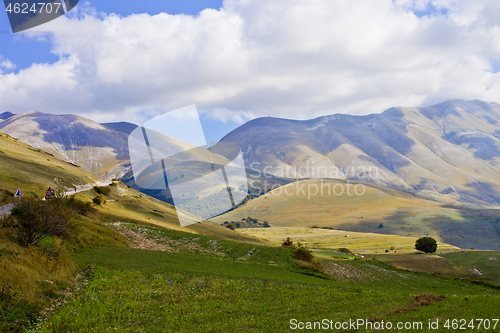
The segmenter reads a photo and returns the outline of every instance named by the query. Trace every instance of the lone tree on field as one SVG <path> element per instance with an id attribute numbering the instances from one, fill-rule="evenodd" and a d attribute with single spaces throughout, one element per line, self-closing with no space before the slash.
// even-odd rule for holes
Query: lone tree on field
<path id="1" fill-rule="evenodd" d="M 430 237 L 422 237 L 417 240 L 415 244 L 415 249 L 426 253 L 435 253 L 437 249 L 437 244 L 436 240 Z"/>

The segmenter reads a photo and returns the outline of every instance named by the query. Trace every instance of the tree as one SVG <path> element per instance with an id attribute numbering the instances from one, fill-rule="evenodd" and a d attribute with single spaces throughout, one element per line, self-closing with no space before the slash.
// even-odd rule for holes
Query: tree
<path id="1" fill-rule="evenodd" d="M 287 237 L 282 243 L 281 245 L 283 246 L 287 246 L 294 247 L 293 241 L 292 241 L 290 237 Z"/>
<path id="2" fill-rule="evenodd" d="M 415 249 L 426 253 L 435 253 L 437 249 L 437 244 L 436 240 L 430 237 L 422 237 L 417 240 L 415 244 Z"/>

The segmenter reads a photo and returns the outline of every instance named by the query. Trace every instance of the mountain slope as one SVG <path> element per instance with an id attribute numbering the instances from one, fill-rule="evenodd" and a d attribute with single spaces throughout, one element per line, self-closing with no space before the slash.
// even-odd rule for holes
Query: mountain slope
<path id="1" fill-rule="evenodd" d="M 4 112 L 0 114 L 0 122 L 9 118 L 15 115 L 16 114 L 14 114 L 10 112 Z"/>
<path id="2" fill-rule="evenodd" d="M 119 132 L 124 133 L 128 136 L 138 125 L 132 123 L 126 122 L 115 122 L 113 123 L 102 123 L 101 125 L 111 130 L 113 130 Z"/>
<path id="3" fill-rule="evenodd" d="M 98 180 L 94 175 L 87 171 L 70 163 L 62 161 L 51 154 L 26 144 L 15 138 L 10 136 L 0 131 L 0 204 L 3 204 L 12 199 L 13 195 L 19 187 L 26 194 L 33 193 L 39 196 L 43 196 L 48 187 L 57 188 L 65 187 L 70 188 L 88 183 L 93 183 Z"/>
<path id="4" fill-rule="evenodd" d="M 459 202 L 482 205 L 500 205 L 500 105 L 475 100 L 471 101 L 455 100 L 424 108 L 392 108 L 382 113 L 363 116 L 354 116 L 339 114 L 303 121 L 272 118 L 259 118 L 245 124 L 225 136 L 222 141 L 237 143 L 241 147 L 247 167 L 258 172 L 266 172 L 278 177 L 299 179 L 308 178 L 326 178 L 360 180 L 380 185 L 407 190 L 449 203 Z"/>
<path id="5" fill-rule="evenodd" d="M 0 130 L 29 144 L 52 154 L 64 160 L 81 166 L 85 169 L 98 174 L 121 174 L 126 168 L 128 161 L 127 134 L 110 129 L 86 118 L 73 115 L 54 115 L 31 111 L 9 117 L 0 124 Z"/>
<path id="6" fill-rule="evenodd" d="M 349 182 L 342 180 L 327 180 L 309 179 L 285 185 L 248 202 L 234 210 L 211 219 L 213 222 L 221 224 L 227 221 L 240 221 L 249 216 L 269 223 L 274 227 L 320 227 L 348 231 L 417 237 L 430 236 L 449 244 L 463 248 L 472 248 L 497 251 L 500 247 L 500 209 L 484 209 L 478 210 L 445 206 L 435 201 L 424 199 L 416 195 L 400 190 L 371 185 L 367 183 Z"/>
<path id="7" fill-rule="evenodd" d="M 31 146 L 5 133 L 0 132 L 0 206 L 12 200 L 17 188 L 21 188 L 25 195 L 33 194 L 42 198 L 48 187 L 59 189 L 72 188 L 76 186 L 91 183 L 95 183 L 99 180 L 90 172 L 73 164 L 61 160 L 51 154 Z M 157 225 L 165 228 L 208 235 L 238 241 L 262 244 L 264 241 L 248 236 L 239 234 L 223 227 L 205 222 L 191 225 L 185 228 L 180 227 L 175 208 L 169 204 L 144 195 L 137 191 L 128 187 L 124 184 L 119 183 L 109 189 L 111 193 L 105 197 L 111 201 L 102 209 L 108 216 L 109 220 L 114 222 L 132 220 Z M 92 190 L 75 194 L 80 198 L 88 201 L 97 194 Z"/>

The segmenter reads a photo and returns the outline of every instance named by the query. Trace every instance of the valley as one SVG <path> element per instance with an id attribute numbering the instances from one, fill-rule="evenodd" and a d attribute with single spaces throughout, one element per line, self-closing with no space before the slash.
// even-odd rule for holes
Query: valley
<path id="1" fill-rule="evenodd" d="M 0 205 L 15 205 L 21 201 L 12 197 L 17 188 L 22 188 L 27 200 L 40 200 L 49 185 L 72 199 L 61 198 L 71 217 L 71 229 L 66 235 L 51 235 L 39 244 L 26 246 L 19 242 L 12 219 L 6 213 L 0 224 L 0 268 L 1 293 L 0 330 L 40 332 L 109 330 L 163 332 L 166 327 L 175 331 L 230 331 L 239 330 L 280 331 L 289 328 L 291 318 L 330 318 L 339 322 L 364 317 L 369 323 L 412 321 L 416 323 L 457 318 L 495 318 L 500 301 L 500 251 L 500 211 L 497 205 L 496 157 L 489 146 L 479 145 L 477 138 L 470 138 L 452 149 L 449 128 L 458 117 L 466 118 L 471 127 L 484 125 L 478 120 L 480 102 L 454 102 L 424 110 L 411 109 L 391 110 L 352 126 L 371 127 L 368 139 L 377 144 L 374 132 L 408 161 L 391 168 L 387 161 L 399 162 L 388 147 L 362 146 L 366 155 L 353 150 L 354 142 L 360 148 L 364 139 L 343 133 L 351 141 L 336 147 L 343 152 L 324 153 L 326 160 L 309 149 L 326 152 L 330 149 L 315 139 L 300 139 L 304 146 L 290 146 L 291 137 L 280 137 L 280 130 L 293 134 L 314 132 L 330 125 L 319 126 L 318 119 L 309 121 L 307 132 L 295 122 L 296 130 L 280 129 L 282 120 L 261 119 L 245 124 L 222 140 L 234 140 L 235 134 L 246 131 L 257 123 L 273 122 L 274 138 L 270 147 L 245 146 L 245 134 L 238 138 L 247 165 L 248 197 L 234 209 L 202 222 L 180 227 L 176 207 L 169 204 L 169 191 L 139 188 L 129 167 L 125 142 L 134 125 L 126 123 L 105 124 L 89 123 L 85 119 L 32 113 L 4 116 L 0 126 L 30 141 L 28 145 L 12 135 L 0 132 Z M 422 133 L 427 131 L 435 139 L 427 142 L 428 148 L 439 143 L 441 157 L 449 165 L 441 169 L 418 170 L 416 149 L 424 142 Z M 81 137 L 99 134 L 100 142 L 59 139 L 49 133 L 33 135 L 64 118 L 53 133 L 79 128 Z M 415 241 L 424 235 L 437 240 L 437 253 L 423 253 L 415 250 Z M 335 177 L 316 176 L 306 167 L 314 162 L 329 166 L 335 165 Z M 367 162 L 364 176 L 353 173 L 352 165 L 339 163 L 342 159 Z M 96 164 L 83 147 L 96 147 L 107 151 Z M 438 119 L 447 126 L 439 141 L 430 129 Z M 393 142 L 379 127 L 392 121 Z M 420 134 L 419 141 L 406 150 L 403 133 L 413 140 Z M 166 138 L 165 147 L 174 144 L 183 147 L 184 143 Z M 410 130 L 417 122 L 426 124 L 427 129 Z M 266 162 L 267 172 L 251 167 Z M 301 173 L 279 175 L 279 168 Z M 427 151 L 419 161 L 434 161 Z M 408 131 L 396 126 L 396 120 L 406 123 Z M 488 127 L 484 135 L 491 137 L 496 129 Z M 184 212 L 186 219 L 199 220 L 197 216 Z M 454 190 L 443 190 L 443 184 L 453 184 Z M 326 133 L 323 137 L 340 138 L 337 134 Z M 78 163 L 78 157 L 95 164 Z M 267 149 L 277 149 L 275 154 L 264 153 Z M 199 193 L 212 190 L 207 184 Z M 306 260 L 297 253 L 310 253 Z M 462 108 L 453 113 L 449 106 Z M 27 126 L 15 129 L 16 122 Z M 466 159 L 459 162 L 456 153 Z M 379 179 L 369 178 L 377 172 Z M 291 245 L 281 246 L 288 239 Z"/>

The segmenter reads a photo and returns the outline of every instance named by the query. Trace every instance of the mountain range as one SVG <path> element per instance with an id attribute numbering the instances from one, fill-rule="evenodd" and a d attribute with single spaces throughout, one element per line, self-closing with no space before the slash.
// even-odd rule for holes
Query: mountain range
<path id="1" fill-rule="evenodd" d="M 421 108 L 407 107 L 391 108 L 380 114 L 357 116 L 338 114 L 302 121 L 269 117 L 252 120 L 226 135 L 221 141 L 230 142 L 240 145 L 247 167 L 256 172 L 290 179 L 323 178 L 357 180 L 404 190 L 447 203 L 463 203 L 471 205 L 500 205 L 500 105 L 476 100 L 469 101 L 452 100 L 435 105 Z"/>
<path id="2" fill-rule="evenodd" d="M 268 117 L 255 119 L 246 123 L 225 136 L 221 141 L 237 144 L 242 151 L 250 180 L 261 184 L 263 179 L 290 181 L 311 178 L 325 178 L 362 181 L 403 190 L 446 203 L 474 206 L 495 206 L 500 204 L 500 104 L 475 100 L 468 101 L 452 100 L 428 107 L 394 107 L 382 113 L 359 116 L 338 114 L 307 120 L 293 120 Z M 54 115 L 31 111 L 17 115 L 7 112 L 0 115 L 0 130 L 33 146 L 102 176 L 125 177 L 129 185 L 136 187 L 131 173 L 128 152 L 128 136 L 138 125 L 125 122 L 101 124 L 80 116 L 70 115 Z M 147 192 L 168 201 L 168 195 L 163 191 L 142 189 Z"/>

